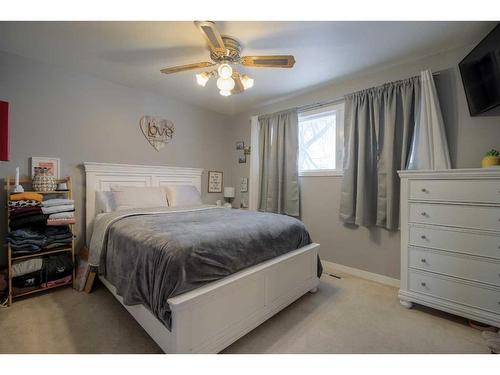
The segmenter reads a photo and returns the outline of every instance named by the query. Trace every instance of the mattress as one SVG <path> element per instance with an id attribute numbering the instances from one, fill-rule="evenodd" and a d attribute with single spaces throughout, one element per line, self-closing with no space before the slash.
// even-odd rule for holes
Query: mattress
<path id="1" fill-rule="evenodd" d="M 115 286 L 126 305 L 143 304 L 170 330 L 171 324 L 171 313 L 167 300 L 172 297 L 192 290 L 247 268 L 310 244 L 311 240 L 308 232 L 301 221 L 284 215 L 203 206 L 194 208 L 135 209 L 116 212 L 102 216 L 96 221 L 91 241 L 89 263 L 99 266 L 99 273 Z"/>

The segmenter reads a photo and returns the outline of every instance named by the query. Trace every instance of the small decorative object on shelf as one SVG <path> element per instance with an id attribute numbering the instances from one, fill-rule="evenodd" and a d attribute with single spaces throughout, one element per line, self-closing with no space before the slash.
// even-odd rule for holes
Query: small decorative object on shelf
<path id="1" fill-rule="evenodd" d="M 24 192 L 24 188 L 19 183 L 19 167 L 16 167 L 16 171 L 15 184 L 13 190 L 13 192 L 17 193 Z"/>
<path id="2" fill-rule="evenodd" d="M 497 166 L 500 166 L 500 152 L 494 149 L 493 149 L 489 151 L 488 151 L 482 160 L 482 167 L 485 168 Z"/>
<path id="3" fill-rule="evenodd" d="M 59 191 L 66 191 L 68 190 L 67 183 L 63 182 L 62 183 L 58 183 L 57 188 L 56 190 Z"/>
<path id="4" fill-rule="evenodd" d="M 53 175 L 49 174 L 49 169 L 40 167 L 34 167 L 34 176 L 32 181 L 33 189 L 38 192 L 46 192 L 55 191 L 57 187 L 56 179 Z"/>
<path id="5" fill-rule="evenodd" d="M 42 181 L 26 179 L 20 180 L 17 172 L 16 179 L 6 177 L 7 215 L 8 231 L 7 235 L 8 289 L 8 306 L 12 303 L 13 299 L 30 295 L 58 287 L 74 285 L 75 275 L 75 238 L 73 228 L 75 223 L 74 204 L 72 197 L 71 177 L 57 179 L 50 175 L 48 180 Z M 67 190 L 55 191 L 58 185 L 66 186 Z M 22 186 L 23 192 L 16 191 L 15 186 Z M 43 190 L 35 190 L 36 187 Z M 36 184 L 45 185 L 41 187 Z"/>

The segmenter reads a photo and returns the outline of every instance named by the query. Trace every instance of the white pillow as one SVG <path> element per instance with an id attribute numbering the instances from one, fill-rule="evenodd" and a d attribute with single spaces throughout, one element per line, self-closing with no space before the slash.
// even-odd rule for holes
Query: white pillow
<path id="1" fill-rule="evenodd" d="M 96 194 L 96 204 L 95 202 L 96 210 L 96 214 L 113 212 L 115 210 L 115 206 L 112 192 L 110 191 L 97 191 Z"/>
<path id="2" fill-rule="evenodd" d="M 122 186 L 111 186 L 111 191 L 113 195 L 115 210 L 120 210 L 132 208 L 164 207 L 168 207 L 167 198 L 165 192 L 161 187 L 144 187 Z"/>
<path id="3" fill-rule="evenodd" d="M 165 189 L 168 201 L 169 207 L 184 206 L 190 206 L 199 205 L 203 204 L 200 194 L 197 188 L 193 185 L 167 185 L 163 187 Z"/>

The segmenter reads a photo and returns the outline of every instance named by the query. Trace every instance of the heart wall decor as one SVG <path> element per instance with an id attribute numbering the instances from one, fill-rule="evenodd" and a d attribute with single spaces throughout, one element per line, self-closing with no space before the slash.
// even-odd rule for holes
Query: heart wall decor
<path id="1" fill-rule="evenodd" d="M 158 117 L 148 116 L 143 116 L 140 121 L 140 126 L 143 133 L 146 138 L 151 145 L 159 152 L 172 138 L 175 130 L 174 124 L 170 120 L 166 120 Z"/>

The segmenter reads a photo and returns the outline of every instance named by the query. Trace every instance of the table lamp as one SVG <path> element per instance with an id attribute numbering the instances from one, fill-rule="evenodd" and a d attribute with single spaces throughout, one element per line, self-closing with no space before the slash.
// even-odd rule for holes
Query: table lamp
<path id="1" fill-rule="evenodd" d="M 224 187 L 224 197 L 226 202 L 224 205 L 225 208 L 232 208 L 232 203 L 231 203 L 235 196 L 235 191 L 234 187 Z"/>

